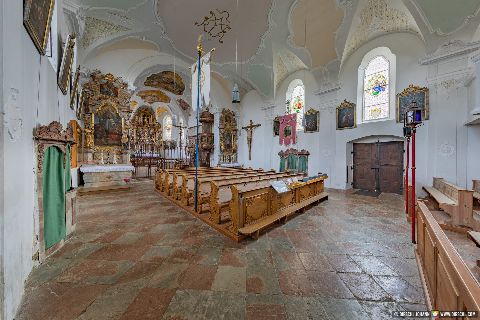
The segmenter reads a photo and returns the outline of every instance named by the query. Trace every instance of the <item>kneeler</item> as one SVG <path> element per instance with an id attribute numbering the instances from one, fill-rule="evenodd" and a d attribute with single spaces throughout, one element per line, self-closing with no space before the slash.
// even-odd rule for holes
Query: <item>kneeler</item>
<path id="1" fill-rule="evenodd" d="M 45 248 L 48 249 L 63 239 L 66 233 L 65 212 L 65 189 L 66 183 L 65 179 L 64 154 L 57 147 L 49 147 L 45 152 L 43 163 L 43 198 L 44 220 L 44 228 Z"/>

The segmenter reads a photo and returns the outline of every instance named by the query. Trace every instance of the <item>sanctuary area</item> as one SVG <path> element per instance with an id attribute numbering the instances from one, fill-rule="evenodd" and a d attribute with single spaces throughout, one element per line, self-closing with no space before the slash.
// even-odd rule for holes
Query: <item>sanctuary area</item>
<path id="1" fill-rule="evenodd" d="M 401 319 L 436 318 L 461 319 L 480 318 L 480 0 L 1 0 L 0 11 L 0 320 L 71 319 Z"/>

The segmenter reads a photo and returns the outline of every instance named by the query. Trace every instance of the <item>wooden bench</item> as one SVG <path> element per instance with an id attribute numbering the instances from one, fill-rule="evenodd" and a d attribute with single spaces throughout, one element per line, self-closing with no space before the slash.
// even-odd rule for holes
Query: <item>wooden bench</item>
<path id="1" fill-rule="evenodd" d="M 277 173 L 273 175 L 263 176 L 252 179 L 245 179 L 229 180 L 218 182 L 211 182 L 209 198 L 210 220 L 220 224 L 221 214 L 224 209 L 229 209 L 231 198 L 232 200 L 232 187 L 247 189 L 262 188 L 270 187 L 272 181 L 275 181 L 289 179 L 300 179 L 304 177 L 304 174 L 292 173 Z"/>
<path id="2" fill-rule="evenodd" d="M 480 232 L 473 231 L 469 231 L 468 234 L 469 238 L 476 244 L 476 246 L 480 248 Z"/>
<path id="3" fill-rule="evenodd" d="M 472 188 L 474 192 L 473 196 L 475 200 L 477 200 L 479 206 L 480 204 L 480 180 L 473 180 L 473 188 Z"/>
<path id="4" fill-rule="evenodd" d="M 328 177 L 322 176 L 304 183 L 296 183 L 295 186 L 291 187 L 289 192 L 278 194 L 271 186 L 254 188 L 231 186 L 232 198 L 229 207 L 229 212 L 231 220 L 231 231 L 245 235 L 259 235 L 260 231 L 266 227 L 306 207 L 311 204 L 319 201 L 328 197 L 324 190 L 324 180 Z"/>
<path id="5" fill-rule="evenodd" d="M 190 176 L 195 176 L 195 169 L 190 169 L 186 170 L 163 170 L 158 173 L 160 182 L 159 181 L 160 191 L 168 196 L 172 196 L 174 192 L 174 188 L 178 188 L 179 186 L 177 182 L 179 174 L 186 174 Z M 204 177 L 227 176 L 232 175 L 236 173 L 240 173 L 244 174 L 250 172 L 261 172 L 261 170 L 245 169 L 207 169 L 209 170 L 203 169 L 198 171 L 198 175 Z"/>
<path id="6" fill-rule="evenodd" d="M 433 187 L 422 187 L 429 195 L 432 198 L 438 203 L 438 207 L 450 215 L 453 225 L 458 226 L 467 227 L 476 230 L 480 229 L 480 224 L 474 219 L 473 212 L 473 191 L 464 189 L 447 182 L 442 178 L 433 178 Z"/>
<path id="7" fill-rule="evenodd" d="M 230 181 L 240 179 L 253 180 L 262 177 L 275 175 L 277 174 L 273 169 L 272 171 L 262 172 L 257 171 L 238 174 L 218 176 L 203 176 L 199 177 L 198 182 L 198 186 L 197 190 L 198 194 L 198 198 L 203 197 L 209 197 L 211 189 L 210 188 L 210 182 L 226 181 Z M 181 194 L 178 195 L 184 205 L 189 205 L 190 201 L 194 196 L 195 180 L 195 176 L 191 176 L 184 175 L 182 178 Z"/>
<path id="8" fill-rule="evenodd" d="M 419 200 L 417 214 L 417 236 L 416 255 L 421 279 L 426 297 L 426 302 L 428 310 L 463 310 L 480 311 L 480 287 L 477 281 L 465 262 L 459 254 L 426 205 Z"/>

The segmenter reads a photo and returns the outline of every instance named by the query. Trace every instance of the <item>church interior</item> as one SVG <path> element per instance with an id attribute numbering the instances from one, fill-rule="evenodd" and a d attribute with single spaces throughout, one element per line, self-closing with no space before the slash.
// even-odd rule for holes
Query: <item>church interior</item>
<path id="1" fill-rule="evenodd" d="M 3 0 L 0 5 L 0 196 L 0 319 L 309 319 L 476 318 L 480 310 L 480 0 L 23 0 Z"/>

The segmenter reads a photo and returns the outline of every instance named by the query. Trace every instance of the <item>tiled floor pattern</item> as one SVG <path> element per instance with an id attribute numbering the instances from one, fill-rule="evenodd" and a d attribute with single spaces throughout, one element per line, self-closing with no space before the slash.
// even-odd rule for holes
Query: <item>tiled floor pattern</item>
<path id="1" fill-rule="evenodd" d="M 81 198 L 77 231 L 62 249 L 33 271 L 27 282 L 24 300 L 16 319 L 96 319 L 375 319 L 390 319 L 392 310 L 425 310 L 424 297 L 410 239 L 410 229 L 402 209 L 402 196 L 381 195 L 379 199 L 352 195 L 332 190 L 328 200 L 263 235 L 256 241 L 251 240 L 238 244 L 233 242 L 155 193 L 151 182 L 133 183 L 132 191 L 88 195 Z"/>

